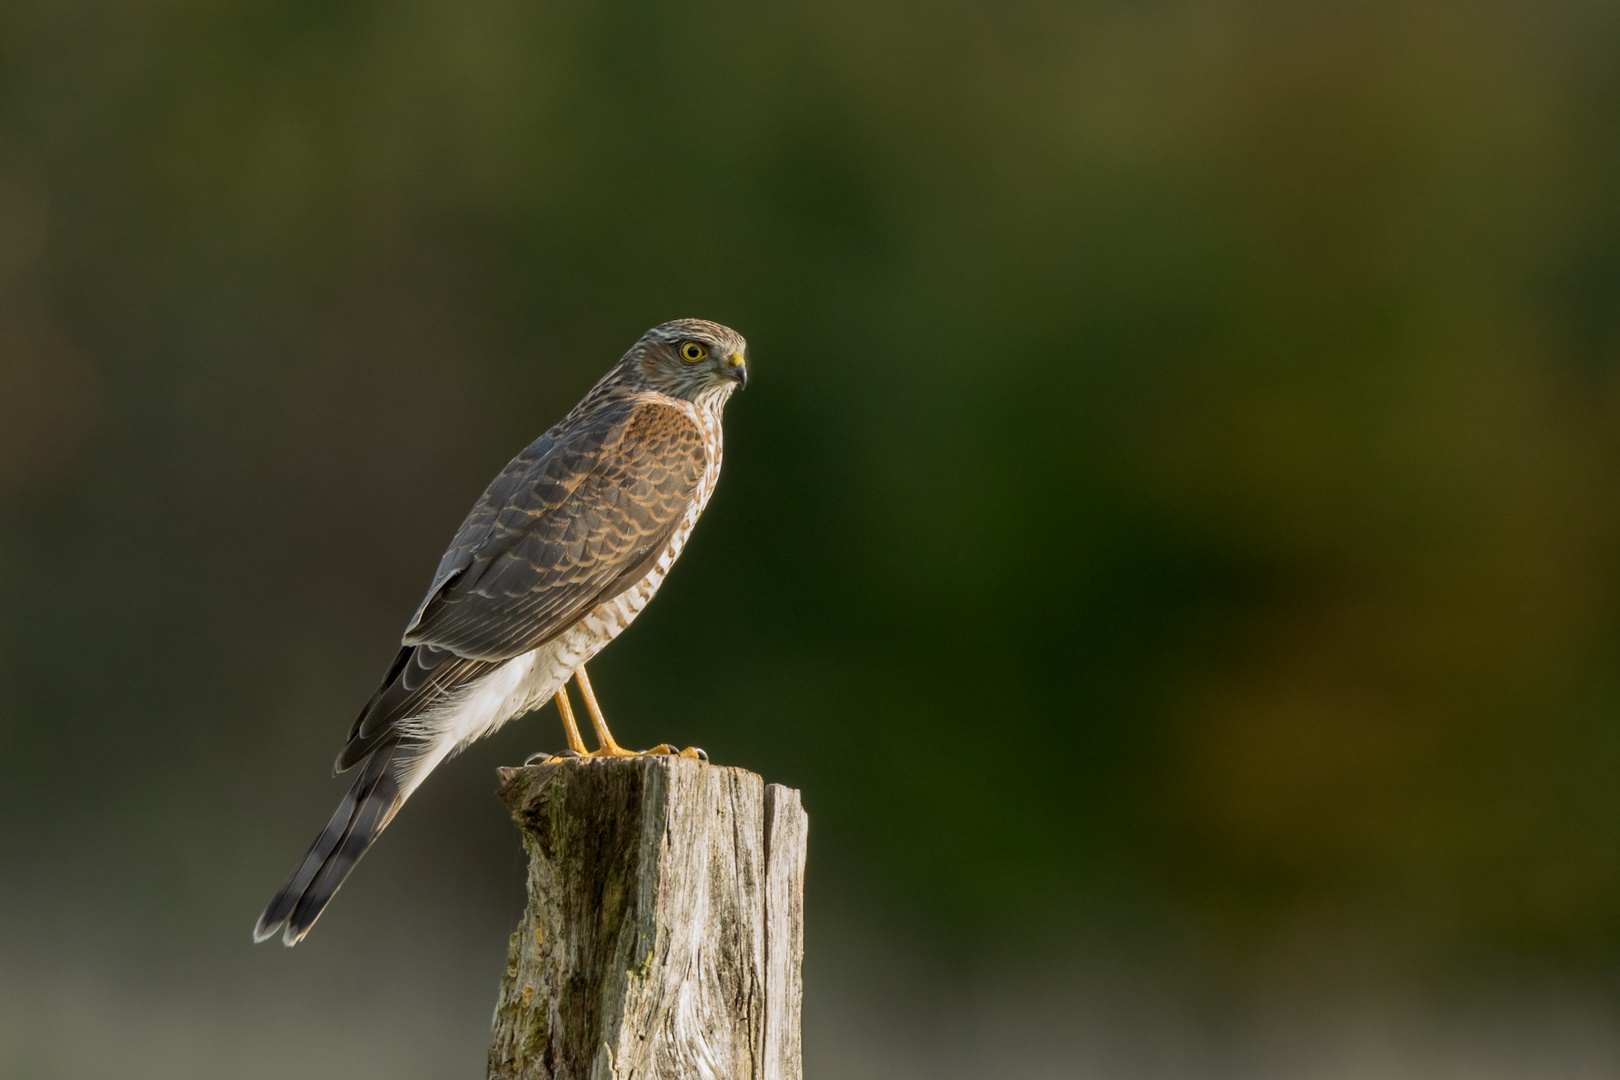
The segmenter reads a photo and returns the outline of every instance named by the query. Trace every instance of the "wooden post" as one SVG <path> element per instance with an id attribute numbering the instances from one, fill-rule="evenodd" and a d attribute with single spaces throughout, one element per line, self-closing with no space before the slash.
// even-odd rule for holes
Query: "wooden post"
<path id="1" fill-rule="evenodd" d="M 807 822 L 797 791 L 765 783 L 753 773 L 668 755 L 629 758 L 581 759 L 499 770 L 501 793 L 519 826 L 529 859 L 527 907 L 511 943 L 495 1015 L 488 1074 L 491 1080 L 801 1080 L 799 1031 L 803 926 L 802 894 Z"/>

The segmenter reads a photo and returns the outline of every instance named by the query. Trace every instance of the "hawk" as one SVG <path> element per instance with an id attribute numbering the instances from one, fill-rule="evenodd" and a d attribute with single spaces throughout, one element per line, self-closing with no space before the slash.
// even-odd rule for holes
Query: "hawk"
<path id="1" fill-rule="evenodd" d="M 441 559 L 426 595 L 404 631 L 401 650 L 353 725 L 334 771 L 359 770 L 334 815 L 258 920 L 256 942 L 280 932 L 288 947 L 301 941 L 364 853 L 415 789 L 441 761 L 514 718 L 556 698 L 571 756 L 631 756 L 612 739 L 583 666 L 631 623 L 656 594 L 714 490 L 722 462 L 722 411 L 733 391 L 747 384 L 746 341 L 732 329 L 706 320 L 682 319 L 650 329 L 560 422 L 540 436 L 508 464 L 478 500 Z M 565 687 L 576 678 L 600 748 L 588 752 L 575 722 Z M 675 753 L 663 744 L 648 753 Z"/>

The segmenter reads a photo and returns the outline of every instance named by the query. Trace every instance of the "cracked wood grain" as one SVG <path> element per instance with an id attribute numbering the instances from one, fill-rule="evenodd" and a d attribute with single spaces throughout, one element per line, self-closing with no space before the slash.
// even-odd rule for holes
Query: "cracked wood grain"
<path id="1" fill-rule="evenodd" d="M 740 769 L 716 767 L 691 759 L 658 757 L 575 760 L 500 770 L 501 792 L 522 832 L 529 863 L 527 907 L 511 943 L 495 1016 L 488 1075 L 493 1080 L 800 1080 L 799 1027 L 803 929 L 803 873 L 808 823 L 797 793 Z"/>

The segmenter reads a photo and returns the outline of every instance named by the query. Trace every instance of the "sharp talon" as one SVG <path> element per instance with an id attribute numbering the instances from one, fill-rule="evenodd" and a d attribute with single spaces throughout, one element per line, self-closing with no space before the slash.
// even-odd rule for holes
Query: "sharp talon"
<path id="1" fill-rule="evenodd" d="M 690 758 L 699 760 L 705 763 L 709 763 L 709 756 L 703 749 L 694 747 L 688 747 L 680 752 L 679 756 L 686 758 Z"/>
<path id="2" fill-rule="evenodd" d="M 537 751 L 524 759 L 523 765 L 526 766 L 543 763 L 554 756 L 550 752 L 544 751 Z"/>
<path id="3" fill-rule="evenodd" d="M 570 749 L 562 749 L 553 754 L 548 757 L 547 761 L 555 761 L 569 759 L 580 758 L 584 756 L 577 751 Z"/>
<path id="4" fill-rule="evenodd" d="M 667 743 L 662 743 L 644 752 L 647 755 L 677 755 L 679 752 L 675 747 Z"/>

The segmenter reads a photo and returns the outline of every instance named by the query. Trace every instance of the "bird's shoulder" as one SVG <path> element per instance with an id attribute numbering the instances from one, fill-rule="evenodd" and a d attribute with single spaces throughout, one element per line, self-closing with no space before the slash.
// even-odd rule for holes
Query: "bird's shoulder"
<path id="1" fill-rule="evenodd" d="M 699 411 L 693 404 L 651 390 L 615 396 L 588 409 L 578 409 L 522 450 L 490 484 L 469 516 L 469 523 L 482 512 L 500 518 L 504 510 L 518 511 L 525 516 L 535 516 L 561 505 L 589 478 L 599 484 L 618 475 L 633 473 L 654 460 L 670 464 L 706 456 L 708 441 Z"/>

